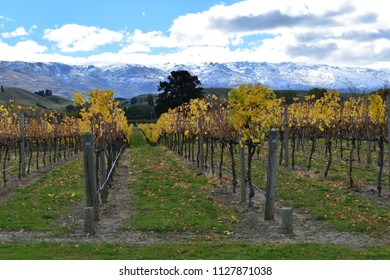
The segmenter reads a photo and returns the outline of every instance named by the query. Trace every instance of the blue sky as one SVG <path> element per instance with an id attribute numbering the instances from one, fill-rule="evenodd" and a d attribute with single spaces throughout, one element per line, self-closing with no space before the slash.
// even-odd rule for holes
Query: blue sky
<path id="1" fill-rule="evenodd" d="M 158 0 L 112 0 L 108 1 L 84 0 L 68 0 L 64 1 L 42 0 L 12 0 L 1 4 L 1 15 L 12 19 L 11 24 L 6 25 L 10 27 L 27 26 L 37 25 L 43 29 L 73 23 L 81 25 L 104 27 L 111 30 L 121 30 L 126 29 L 130 31 L 138 28 L 146 32 L 159 29 L 164 30 L 168 30 L 175 18 L 188 13 L 200 12 L 206 10 L 212 6 L 222 3 L 221 1 L 205 0 L 168 0 L 164 1 Z M 224 1 L 224 3 L 230 4 L 237 1 Z"/>
<path id="2" fill-rule="evenodd" d="M 358 1 L 340 0 L 290 0 L 224 0 L 159 0 L 113 0 L 109 1 L 73 0 L 62 1 L 34 0 L 12 0 L 1 3 L 0 16 L 0 60 L 15 60 L 104 65 L 122 63 L 148 64 L 249 61 L 321 63 L 344 66 L 357 66 L 377 68 L 390 68 L 390 24 L 383 0 Z"/>

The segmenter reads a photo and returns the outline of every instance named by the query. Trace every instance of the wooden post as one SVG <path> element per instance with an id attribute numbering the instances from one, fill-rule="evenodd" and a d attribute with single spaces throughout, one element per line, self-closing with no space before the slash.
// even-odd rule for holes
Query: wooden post
<path id="1" fill-rule="evenodd" d="M 204 142 L 202 126 L 202 121 L 201 116 L 198 120 L 199 138 L 199 159 L 201 172 L 203 175 L 204 171 L 204 159 L 203 142 Z"/>
<path id="2" fill-rule="evenodd" d="M 177 134 L 178 140 L 178 149 L 177 153 L 180 157 L 181 156 L 183 155 L 184 143 L 184 136 L 182 132 L 181 133 L 181 129 L 179 125 Z"/>
<path id="3" fill-rule="evenodd" d="M 281 210 L 281 220 L 282 232 L 285 234 L 289 234 L 293 233 L 293 209 L 290 207 L 283 207 Z"/>
<path id="4" fill-rule="evenodd" d="M 284 126 L 283 142 L 284 148 L 284 166 L 287 167 L 288 167 L 289 161 L 289 153 L 288 138 L 289 134 L 288 117 L 288 106 L 289 105 L 285 104 L 285 110 L 284 115 L 285 119 Z"/>
<path id="5" fill-rule="evenodd" d="M 172 145 L 172 139 L 171 134 L 168 134 L 167 138 L 168 136 L 168 147 L 171 151 L 172 147 L 171 149 Z"/>
<path id="6" fill-rule="evenodd" d="M 276 129 L 270 129 L 269 142 L 268 162 L 267 177 L 266 197 L 265 210 L 265 220 L 274 220 L 275 197 L 276 189 L 276 174 L 277 164 L 278 142 L 278 137 L 279 131 Z"/>
<path id="7" fill-rule="evenodd" d="M 368 132 L 367 149 L 367 160 L 366 158 L 367 164 L 371 164 L 372 162 L 372 150 L 371 135 L 369 130 Z"/>
<path id="8" fill-rule="evenodd" d="M 57 162 L 58 158 L 59 149 L 58 148 L 58 134 L 57 121 L 57 117 L 54 117 L 54 159 L 53 157 L 54 162 Z"/>
<path id="9" fill-rule="evenodd" d="M 240 174 L 241 178 L 240 179 L 241 199 L 241 203 L 246 203 L 247 201 L 247 191 L 245 167 L 245 149 L 244 147 L 241 143 L 241 135 L 240 137 L 239 145 L 240 157 Z"/>
<path id="10" fill-rule="evenodd" d="M 25 125 L 24 117 L 24 113 L 23 111 L 20 115 L 20 140 L 21 138 L 20 145 L 20 164 L 21 176 L 23 176 L 23 178 L 26 174 L 26 169 L 25 150 L 25 135 L 24 131 Z"/>
<path id="11" fill-rule="evenodd" d="M 178 138 L 178 150 L 177 154 L 180 156 L 182 156 L 183 142 L 181 130 L 181 126 L 179 121 L 178 128 L 178 133 L 177 131 Z"/>
<path id="12" fill-rule="evenodd" d="M 85 207 L 84 210 L 84 232 L 90 235 L 95 235 L 95 227 L 94 212 L 94 208 L 92 207 Z"/>
<path id="13" fill-rule="evenodd" d="M 86 197 L 86 201 L 87 207 L 93 207 L 94 211 L 94 220 L 96 221 L 99 219 L 98 214 L 98 199 L 96 181 L 96 172 L 95 174 L 96 166 L 95 154 L 94 147 L 93 136 L 91 133 L 87 133 L 82 135 L 83 139 L 84 163 L 84 174 Z"/>

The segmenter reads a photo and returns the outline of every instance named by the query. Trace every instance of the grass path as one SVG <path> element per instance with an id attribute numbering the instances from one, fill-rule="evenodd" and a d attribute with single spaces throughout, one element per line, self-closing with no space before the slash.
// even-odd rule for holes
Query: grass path
<path id="1" fill-rule="evenodd" d="M 234 210 L 216 202 L 212 196 L 214 187 L 205 177 L 194 172 L 181 160 L 161 146 L 152 147 L 147 145 L 142 135 L 138 132 L 134 136 L 131 152 L 132 181 L 129 186 L 135 189 L 137 214 L 134 220 L 130 221 L 129 227 L 133 230 L 150 231 L 162 233 L 167 232 L 181 232 L 208 233 L 215 232 L 222 233 L 231 229 L 230 224 L 235 222 L 237 218 Z"/>

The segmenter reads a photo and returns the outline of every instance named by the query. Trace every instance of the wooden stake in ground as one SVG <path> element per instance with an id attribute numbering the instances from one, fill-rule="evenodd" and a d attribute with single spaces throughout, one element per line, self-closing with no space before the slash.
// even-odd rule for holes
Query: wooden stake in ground
<path id="1" fill-rule="evenodd" d="M 269 136 L 269 150 L 268 157 L 267 180 L 266 196 L 265 211 L 265 220 L 274 220 L 275 197 L 276 191 L 276 174 L 277 164 L 278 142 L 278 138 L 279 130 L 275 129 L 271 129 Z"/>
<path id="2" fill-rule="evenodd" d="M 93 208 L 94 212 L 94 219 L 92 219 L 96 221 L 99 219 L 98 214 L 98 201 L 95 170 L 96 170 L 95 164 L 96 164 L 94 147 L 93 136 L 91 133 L 83 134 L 83 140 L 84 162 L 84 175 L 85 181 L 86 203 L 86 208 Z M 90 218 L 90 209 L 87 211 L 85 211 L 85 223 L 89 223 L 91 219 Z M 94 226 L 85 224 L 85 229 L 88 230 Z M 86 232 L 91 234 L 93 232 Z"/>
<path id="3" fill-rule="evenodd" d="M 287 169 L 289 162 L 289 150 L 288 137 L 289 133 L 288 118 L 288 106 L 289 105 L 285 104 L 285 109 L 284 116 L 285 120 L 284 125 L 283 143 L 284 147 L 284 165 Z"/>
<path id="4" fill-rule="evenodd" d="M 25 127 L 24 113 L 23 111 L 20 115 L 20 151 L 19 155 L 20 159 L 20 166 L 19 179 L 22 175 L 23 177 L 26 175 L 26 171 L 25 148 L 25 135 L 24 131 Z"/>
<path id="5" fill-rule="evenodd" d="M 293 209 L 290 207 L 283 207 L 281 210 L 281 218 L 282 232 L 285 234 L 289 234 L 293 233 Z"/>
<path id="6" fill-rule="evenodd" d="M 247 193 L 246 188 L 247 190 L 245 171 L 245 152 L 244 147 L 239 140 L 240 161 L 240 172 L 241 177 L 240 181 L 241 185 L 240 189 L 241 191 L 241 203 L 245 203 L 247 202 L 246 193 Z"/>

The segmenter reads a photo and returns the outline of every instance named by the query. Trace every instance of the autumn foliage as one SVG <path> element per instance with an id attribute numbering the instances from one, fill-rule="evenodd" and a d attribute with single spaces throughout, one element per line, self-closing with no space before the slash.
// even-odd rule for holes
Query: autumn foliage
<path id="1" fill-rule="evenodd" d="M 80 114 L 81 115 L 80 128 L 82 133 L 90 132 L 94 135 L 95 147 L 100 147 L 101 139 L 103 139 L 109 143 L 121 138 L 126 139 L 130 144 L 133 125 L 128 125 L 123 109 L 118 108 L 119 102 L 114 100 L 114 92 L 110 90 L 101 90 L 96 89 L 93 91 L 89 91 L 87 100 L 84 99 L 81 93 L 74 94 L 75 102 L 82 107 Z"/>

